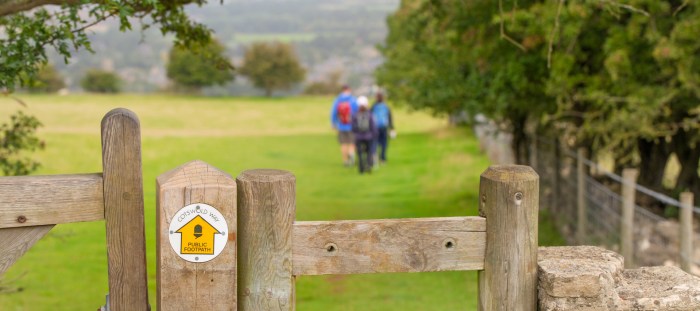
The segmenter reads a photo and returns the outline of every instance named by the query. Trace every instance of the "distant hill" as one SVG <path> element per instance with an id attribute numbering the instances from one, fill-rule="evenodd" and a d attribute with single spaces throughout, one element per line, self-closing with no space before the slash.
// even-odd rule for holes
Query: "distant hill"
<path id="1" fill-rule="evenodd" d="M 385 22 L 386 16 L 398 7 L 399 0 L 351 0 L 329 1 L 305 0 L 229 0 L 222 3 L 214 1 L 202 7 L 191 6 L 186 9 L 192 17 L 213 29 L 217 38 L 227 46 L 230 57 L 236 62 L 240 60 L 247 44 L 256 41 L 284 41 L 294 44 L 302 61 L 309 71 L 308 80 L 322 80 L 328 73 L 339 70 L 343 72 L 346 81 L 357 87 L 372 85 L 371 71 L 381 63 L 381 58 L 375 46 L 383 41 L 387 31 Z M 126 90 L 134 92 L 148 92 L 166 87 L 168 83 L 165 72 L 168 51 L 172 45 L 172 38 L 162 37 L 156 29 L 123 33 L 119 32 L 114 22 L 107 22 L 91 29 L 95 32 L 90 36 L 95 54 L 83 51 L 74 56 L 66 66 L 55 54 L 50 59 L 67 78 L 70 88 L 77 88 L 79 80 L 87 69 L 95 67 L 115 71 L 127 81 Z M 249 94 L 254 91 L 240 78 L 232 85 L 209 90 L 208 93 Z"/>

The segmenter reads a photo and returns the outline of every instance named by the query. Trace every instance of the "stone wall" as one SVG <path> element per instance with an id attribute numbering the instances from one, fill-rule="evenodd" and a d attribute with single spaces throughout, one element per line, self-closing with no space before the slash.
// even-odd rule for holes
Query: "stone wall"
<path id="1" fill-rule="evenodd" d="M 593 246 L 576 246 L 574 247 L 540 247 L 538 253 L 539 282 L 538 287 L 539 310 L 544 311 L 566 311 L 570 310 L 583 311 L 600 311 L 653 310 L 683 311 L 700 310 L 700 278 L 688 274 L 676 267 L 664 266 L 633 269 L 624 269 L 624 258 L 617 253 Z"/>

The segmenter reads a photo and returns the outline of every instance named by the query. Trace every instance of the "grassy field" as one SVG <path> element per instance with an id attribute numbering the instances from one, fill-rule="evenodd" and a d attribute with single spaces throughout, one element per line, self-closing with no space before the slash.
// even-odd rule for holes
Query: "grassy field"
<path id="1" fill-rule="evenodd" d="M 148 267 L 151 303 L 155 308 L 155 177 L 190 160 L 200 159 L 235 176 L 243 170 L 253 168 L 278 168 L 292 171 L 297 177 L 297 220 L 354 219 L 471 215 L 477 214 L 478 176 L 488 165 L 488 161 L 480 152 L 476 141 L 467 129 L 446 128 L 445 121 L 420 113 L 394 112 L 399 136 L 390 143 L 389 163 L 370 176 L 361 176 L 353 169 L 342 167 L 338 147 L 328 121 L 330 98 L 290 98 L 284 99 L 175 97 L 165 96 L 109 96 L 78 95 L 65 97 L 21 96 L 28 105 L 27 112 L 38 116 L 44 125 L 39 134 L 47 143 L 46 149 L 35 156 L 44 164 L 38 174 L 101 172 L 100 121 L 105 113 L 114 107 L 127 107 L 139 115 L 142 131 Z M 0 294 L 0 310 L 93 310 L 103 304 L 107 286 L 104 222 L 58 225 L 7 272 L 0 286 L 17 292 Z M 476 310 L 476 272 L 443 272 L 438 273 L 303 277 L 297 280 L 297 310 Z M 540 226 L 540 244 L 556 244 L 562 242 L 544 221 Z M 21 107 L 7 98 L 0 100 L 0 116 L 5 116 Z"/>

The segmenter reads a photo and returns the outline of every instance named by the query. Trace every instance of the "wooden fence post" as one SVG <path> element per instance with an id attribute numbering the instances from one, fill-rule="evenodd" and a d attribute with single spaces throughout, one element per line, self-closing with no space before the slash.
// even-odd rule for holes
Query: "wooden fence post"
<path id="1" fill-rule="evenodd" d="M 486 218 L 486 246 L 484 270 L 479 271 L 479 289 L 478 310 L 483 311 L 507 310 L 514 311 L 537 311 L 537 272 L 539 177 L 533 169 L 527 166 L 509 165 L 507 166 L 491 166 L 481 175 L 480 188 L 480 215 Z"/>
<path id="2" fill-rule="evenodd" d="M 694 235 L 693 224 L 693 216 L 694 196 L 692 192 L 684 192 L 680 194 L 681 209 L 680 207 L 680 260 L 681 268 L 686 272 L 691 273 L 691 269 L 693 265 L 693 239 Z"/>
<path id="3" fill-rule="evenodd" d="M 108 112 L 102 120 L 101 129 L 103 176 L 104 205 L 109 279 L 109 302 L 111 311 L 131 311 L 148 309 L 148 294 L 146 266 L 144 220 L 144 206 L 141 155 L 140 125 L 137 116 L 129 110 L 119 108 Z"/>
<path id="4" fill-rule="evenodd" d="M 236 299 L 236 237 L 237 231 L 236 184 L 231 176 L 201 161 L 192 161 L 159 176 L 157 181 L 157 301 L 159 310 L 237 310 Z M 200 245 L 201 250 L 211 246 L 211 252 L 184 248 L 186 244 Z M 190 224 L 196 225 L 194 229 L 189 231 Z M 217 238 L 225 241 L 223 247 Z M 175 244 L 170 240 L 175 237 Z M 223 222 L 219 216 L 223 216 Z"/>
<path id="5" fill-rule="evenodd" d="M 623 174 L 622 197 L 623 201 L 622 207 L 621 230 L 621 253 L 625 260 L 625 267 L 630 268 L 634 266 L 634 247 L 633 236 L 634 216 L 636 187 L 636 181 L 638 174 L 638 169 L 628 168 L 623 170 Z"/>
<path id="6" fill-rule="evenodd" d="M 559 198 L 560 185 L 559 184 L 561 172 L 561 153 L 559 139 L 555 137 L 553 144 L 552 155 L 553 165 L 554 165 L 552 178 L 551 180 L 552 196 L 552 200 L 550 208 L 551 211 L 554 211 L 554 216 L 558 218 L 561 212 L 561 208 L 559 206 L 560 199 Z"/>
<path id="7" fill-rule="evenodd" d="M 578 148 L 576 153 L 577 157 L 577 224 L 576 237 L 577 243 L 581 245 L 585 244 L 585 240 L 587 228 L 587 211 L 585 194 L 586 190 L 586 172 L 584 163 L 585 153 L 584 148 Z"/>
<path id="8" fill-rule="evenodd" d="M 237 179 L 238 193 L 239 262 L 239 284 L 238 291 L 239 311 L 294 310 L 295 292 L 292 262 L 292 252 L 293 224 L 295 217 L 295 176 L 286 171 L 267 169 L 243 171 Z"/>

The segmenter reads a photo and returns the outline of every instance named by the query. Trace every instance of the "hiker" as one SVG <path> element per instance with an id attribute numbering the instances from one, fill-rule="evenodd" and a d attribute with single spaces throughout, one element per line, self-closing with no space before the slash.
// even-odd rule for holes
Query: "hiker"
<path id="1" fill-rule="evenodd" d="M 374 103 L 371 109 L 377 129 L 376 144 L 374 149 L 378 154 L 377 160 L 376 164 L 385 164 L 387 159 L 386 156 L 388 145 L 389 136 L 394 137 L 395 135 L 393 121 L 391 111 L 386 103 L 385 104 L 383 93 L 378 92 Z"/>
<path id="2" fill-rule="evenodd" d="M 373 165 L 374 144 L 373 142 L 376 136 L 376 128 L 374 119 L 369 109 L 368 99 L 364 96 L 360 96 L 357 100 L 357 102 L 359 109 L 355 116 L 353 116 L 352 123 L 352 130 L 354 135 L 357 154 L 358 166 L 360 174 L 366 173 L 371 173 Z"/>
<path id="3" fill-rule="evenodd" d="M 350 86 L 345 85 L 340 93 L 334 101 L 331 111 L 331 122 L 333 127 L 337 132 L 338 141 L 340 145 L 343 162 L 345 166 L 352 166 L 354 163 L 355 148 L 352 127 L 352 117 L 358 111 L 356 99 L 351 94 Z"/>

